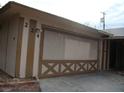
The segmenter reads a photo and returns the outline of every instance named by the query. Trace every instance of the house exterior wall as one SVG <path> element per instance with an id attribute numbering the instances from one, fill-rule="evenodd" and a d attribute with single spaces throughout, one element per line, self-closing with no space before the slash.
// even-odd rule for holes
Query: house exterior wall
<path id="1" fill-rule="evenodd" d="M 45 69 L 41 63 L 43 60 L 46 64 L 48 62 L 45 60 L 56 60 L 55 62 L 59 63 L 59 62 L 68 66 L 69 64 L 73 64 L 71 68 L 74 69 L 77 64 L 77 70 L 80 69 L 81 64 L 83 67 L 84 65 L 84 69 L 95 71 L 97 70 L 98 58 L 98 41 L 97 39 L 93 39 L 82 37 L 80 36 L 63 33 L 60 31 L 49 31 L 45 29 L 43 30 L 41 21 L 35 18 L 27 16 L 19 16 L 23 18 L 24 25 L 23 23 L 22 28 L 22 39 L 20 43 L 21 43 L 20 57 L 20 61 L 18 65 L 19 67 L 18 77 L 23 78 L 25 78 L 27 73 L 26 70 L 28 68 L 27 61 L 28 60 L 27 55 L 30 50 L 28 50 L 29 42 L 29 33 L 33 33 L 31 32 L 30 31 L 30 20 L 32 20 L 32 19 L 36 21 L 36 28 L 37 28 L 41 31 L 39 32 L 33 32 L 34 36 L 33 38 L 34 40 L 33 56 L 34 56 L 32 63 L 31 72 L 31 76 L 38 77 L 39 73 L 41 74 L 39 68 L 42 67 L 42 71 L 44 70 L 45 72 Z M 1 67 L 4 71 L 4 68 L 6 68 L 5 71 L 12 76 L 15 76 L 16 70 L 17 70 L 15 66 L 17 66 L 16 58 L 18 54 L 17 53 L 17 42 L 18 38 L 19 22 L 18 17 L 16 17 L 12 20 L 14 21 L 9 21 L 8 24 L 3 25 L 5 26 L 9 26 L 4 28 L 8 31 L 6 35 L 8 35 L 8 37 L 1 34 L 1 36 L 6 37 L 6 39 L 1 39 L 0 43 L 5 42 L 1 40 L 6 40 L 6 49 L 2 43 L 3 47 L 1 46 L 1 50 L 4 50 L 4 53 L 7 53 L 2 56 L 0 57 L 4 57 L 4 55 L 6 55 L 6 58 L 2 59 L 0 59 L 0 60 L 4 60 L 6 59 L 6 63 L 7 64 L 3 65 L 4 63 L 5 62 L 1 61 Z M 40 50 L 42 50 L 43 49 L 43 57 L 42 59 L 40 54 L 42 54 Z M 53 69 L 56 69 L 56 71 L 59 67 L 58 63 L 57 66 Z M 42 44 L 41 45 L 41 41 L 42 37 L 44 43 Z M 65 67 L 64 66 L 60 69 L 64 71 Z M 69 60 L 66 62 L 61 62 L 62 59 L 64 61 Z M 44 35 L 41 35 L 42 32 L 44 31 Z M 63 73 L 64 76 L 67 73 Z M 78 73 L 78 70 L 77 72 L 75 72 L 73 73 Z M 0 33 L 3 32 L 2 30 Z M 80 73 L 82 73 L 83 72 L 79 72 Z M 77 59 L 77 63 L 76 61 Z"/>
<path id="2" fill-rule="evenodd" d="M 7 37 L 8 33 L 9 29 L 8 31 L 9 27 L 9 23 L 7 22 L 5 22 L 1 24 L 0 33 L 0 70 L 1 68 L 4 72 L 6 68 L 6 60 L 7 62 L 6 58 L 7 54 L 6 55 L 7 51 Z"/>
<path id="3" fill-rule="evenodd" d="M 29 41 L 29 36 L 31 32 L 30 31 L 30 20 L 32 20 L 32 19 L 36 21 L 36 28 L 37 28 L 41 31 L 39 32 L 33 32 L 34 35 L 33 40 L 34 38 L 34 42 L 33 47 L 34 45 L 33 56 L 32 67 L 30 68 L 32 73 L 31 72 L 31 76 L 39 77 L 38 76 L 40 71 L 39 69 L 39 65 L 42 60 L 77 60 L 81 61 L 84 60 L 88 60 L 89 65 L 90 64 L 95 64 L 94 71 L 97 67 L 97 62 L 96 64 L 98 57 L 97 58 L 98 47 L 97 49 L 98 44 L 98 40 L 96 39 L 85 38 L 82 36 L 74 35 L 63 33 L 60 31 L 47 31 L 46 29 L 43 29 L 41 24 L 43 24 L 43 23 L 40 19 L 24 15 L 22 16 L 23 15 L 19 16 L 14 16 L 12 21 L 10 20 L 9 19 L 8 23 L 4 24 L 4 30 L 7 30 L 5 36 L 2 34 L 0 34 L 3 37 L 0 37 L 0 38 L 4 38 L 6 39 L 1 39 L 0 42 L 2 45 L 0 48 L 0 49 L 5 52 L 0 54 L 2 55 L 0 60 L 5 60 L 3 61 L 1 61 L 1 69 L 5 70 L 6 72 L 12 76 L 15 76 L 16 72 L 18 75 L 18 77 L 25 78 L 27 73 L 28 66 L 27 61 L 28 59 L 27 54 L 28 56 L 28 53 L 30 57 L 30 52 L 29 54 L 30 49 L 28 51 Z M 20 41 L 18 43 L 18 38 L 19 34 L 18 35 L 19 29 L 19 17 L 23 18 L 24 25 L 23 23 L 22 28 L 22 37 Z M 22 43 L 20 44 L 21 46 L 20 55 L 17 54 L 18 44 L 19 43 Z M 18 65 L 19 69 L 18 72 L 16 71 L 18 68 L 16 67 L 17 61 L 17 56 L 21 56 L 20 57 Z M 41 61 L 40 57 L 41 59 L 41 51 L 39 51 L 43 49 L 43 57 Z M 42 38 L 44 37 L 43 42 L 45 43 L 41 44 L 41 38 Z M 43 31 L 44 30 L 44 35 L 40 35 Z M 87 63 L 84 68 L 87 69 Z M 91 59 L 92 63 L 89 63 L 89 62 Z M 7 42 L 3 44 L 2 43 L 2 42 Z M 78 65 L 80 65 L 80 61 L 79 64 L 75 63 Z M 1 33 L 5 31 L 1 31 L 0 33 Z M 3 57 L 5 57 L 4 55 L 6 55 L 6 58 Z M 56 61 L 56 62 L 60 62 L 61 63 L 60 61 Z M 82 65 L 84 64 L 82 63 L 81 63 Z M 64 71 L 64 66 L 63 69 Z"/>
<path id="4" fill-rule="evenodd" d="M 24 78 L 25 78 L 27 73 L 26 70 L 28 68 L 27 61 L 27 55 L 29 50 L 28 49 L 29 38 L 30 28 L 30 23 L 29 23 L 32 19 L 36 21 L 36 28 L 37 28 L 41 31 L 39 32 L 34 32 L 35 36 L 36 37 L 33 37 L 35 41 L 34 42 L 34 56 L 33 61 L 31 64 L 33 65 L 31 71 L 31 75 L 35 77 L 38 77 L 40 70 L 39 70 L 42 65 L 40 64 L 42 60 L 81 60 L 89 60 L 88 63 L 90 67 L 89 68 L 93 66 L 89 64 L 94 64 L 95 68 L 93 71 L 97 69 L 97 63 L 96 63 L 98 60 L 98 40 L 96 39 L 85 38 L 81 38 L 77 36 L 69 35 L 71 34 L 61 34 L 61 32 L 46 31 L 44 28 L 44 35 L 41 35 L 41 34 L 43 30 L 42 26 L 43 22 L 39 19 L 34 17 L 21 15 L 24 19 L 23 33 L 22 36 L 21 56 L 20 61 L 20 68 L 19 77 Z M 43 49 L 43 57 L 42 59 L 40 54 L 42 54 L 40 50 L 42 50 Z M 44 37 L 43 42 L 45 43 L 41 44 L 41 38 L 42 38 Z M 77 48 L 75 51 L 72 51 L 74 47 L 78 47 Z M 72 55 L 70 57 L 70 54 L 72 54 L 72 52 L 74 52 L 76 53 Z M 26 26 L 25 28 L 25 24 L 28 24 L 27 28 Z M 87 69 L 87 66 L 83 67 L 86 69 Z M 91 60 L 92 62 L 90 63 L 89 61 Z M 42 71 L 43 69 L 45 67 L 42 67 Z M 68 49 L 72 48 L 71 49 L 71 50 Z M 53 38 L 55 39 L 50 39 Z M 74 45 L 73 47 L 71 46 Z M 50 49 L 53 48 L 55 49 Z M 81 49 L 82 51 L 79 50 Z M 86 52 L 81 52 L 84 51 Z M 76 56 L 75 58 L 73 57 Z M 58 62 L 60 61 L 55 61 Z M 82 62 L 81 64 L 83 65 Z M 63 69 L 64 71 L 64 66 Z M 77 49 L 77 53 L 76 51 Z M 55 69 L 57 69 L 56 67 Z M 54 40 L 56 41 L 53 41 Z M 77 45 L 78 44 L 80 45 Z M 86 56 L 83 56 L 84 55 Z"/>
<path id="5" fill-rule="evenodd" d="M 7 19 L 7 23 L 4 23 L 3 29 L 0 33 L 0 44 L 2 44 L 0 47 L 0 59 L 1 69 L 5 70 L 6 72 L 12 76 L 16 76 L 22 78 L 35 76 L 33 77 L 41 77 L 58 76 L 62 75 L 80 73 L 96 71 L 102 68 L 97 66 L 102 66 L 101 60 L 102 56 L 102 54 L 100 58 L 99 55 L 103 53 L 98 50 L 102 48 L 102 46 L 101 41 L 99 39 L 103 36 L 107 36 L 109 35 L 98 32 L 96 29 L 91 28 L 69 20 L 59 17 L 40 11 L 12 2 L 11 1 L 8 8 L 4 10 L 6 11 L 1 11 L 1 17 L 0 21 L 3 18 L 10 17 L 10 18 L 9 22 Z M 13 16 L 12 18 L 13 13 L 19 16 Z M 52 29 L 54 31 L 49 31 L 48 29 Z M 2 16 L 5 15 L 5 17 Z M 20 22 L 21 19 L 21 24 Z"/>
<path id="6" fill-rule="evenodd" d="M 1 37 L 0 38 L 1 38 L 0 43 L 1 41 L 1 47 L 0 45 L 1 50 L 0 55 L 1 53 L 1 60 L 0 58 L 1 62 L 1 69 L 4 70 L 4 71 L 12 76 L 15 76 L 15 72 L 16 56 L 16 50 L 18 31 L 18 18 L 14 16 L 14 17 L 11 18 L 13 19 L 6 20 L 5 23 L 1 24 L 4 26 L 2 26 L 2 30 L 0 32 Z"/>
<path id="7" fill-rule="evenodd" d="M 16 57 L 16 51 L 17 43 L 18 29 L 18 18 L 14 17 L 16 18 L 10 21 L 9 32 L 8 38 L 7 53 L 7 59 L 6 68 L 6 72 L 10 74 L 11 76 L 15 76 L 15 71 Z"/>

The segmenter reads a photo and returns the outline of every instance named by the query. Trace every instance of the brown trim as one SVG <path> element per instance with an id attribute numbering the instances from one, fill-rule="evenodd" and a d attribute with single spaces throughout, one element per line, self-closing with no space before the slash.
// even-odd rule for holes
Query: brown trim
<path id="1" fill-rule="evenodd" d="M 98 68 L 100 64 L 100 40 L 98 40 L 97 45 L 97 56 Z"/>
<path id="2" fill-rule="evenodd" d="M 109 65 L 110 61 L 109 63 L 110 59 L 110 40 L 108 40 L 108 50 L 107 55 L 108 53 L 107 60 L 107 70 L 109 70 Z"/>
<path id="3" fill-rule="evenodd" d="M 44 31 L 44 29 L 41 33 L 41 57 L 40 55 L 41 59 L 42 60 L 43 60 L 43 56 L 44 44 L 44 33 L 45 35 Z"/>
<path id="4" fill-rule="evenodd" d="M 36 21 L 31 19 L 30 21 L 29 32 L 28 43 L 27 54 L 27 58 L 26 71 L 26 76 L 27 78 L 32 77 L 33 68 L 34 54 L 35 40 L 35 32 L 33 32 L 31 31 L 35 29 L 33 28 L 37 28 L 36 27 L 37 22 Z"/>
<path id="5" fill-rule="evenodd" d="M 58 76 L 69 75 L 82 73 L 93 72 L 98 71 L 98 65 L 97 67 L 98 63 L 97 60 L 42 60 L 40 67 L 41 69 L 38 71 L 40 71 L 39 78 L 55 77 Z M 42 67 L 44 66 L 46 69 L 43 69 Z M 63 67 L 64 65 L 64 69 Z"/>
<path id="6" fill-rule="evenodd" d="M 19 19 L 18 32 L 17 46 L 16 51 L 16 65 L 15 69 L 16 67 L 15 72 L 15 77 L 19 77 L 20 65 L 21 52 L 22 40 L 23 27 L 24 23 L 24 18 L 20 17 Z"/>
<path id="7" fill-rule="evenodd" d="M 38 72 L 38 76 L 40 76 L 41 72 L 40 71 L 42 70 L 41 66 L 42 64 L 41 63 L 43 59 L 43 54 L 44 42 L 44 30 L 42 28 L 42 24 L 41 26 L 42 32 L 41 33 L 40 44 L 40 48 L 39 61 Z"/>
<path id="8" fill-rule="evenodd" d="M 105 46 L 106 44 L 104 39 L 103 44 L 103 63 L 102 67 L 103 65 L 103 70 L 105 70 L 105 51 L 106 53 L 105 48 Z"/>
<path id="9" fill-rule="evenodd" d="M 74 36 L 83 38 L 88 39 L 96 40 L 96 41 L 100 38 L 93 38 L 89 36 L 83 35 L 82 35 L 79 33 L 74 32 L 60 28 L 54 27 L 55 26 L 51 26 L 44 24 L 42 24 L 42 26 L 43 30 L 47 30 L 50 31 L 48 30 L 55 32 L 59 32 L 64 34 L 73 35 Z"/>
<path id="10" fill-rule="evenodd" d="M 10 2 L 8 3 L 3 7 L 0 9 L 0 14 L 4 13 L 6 11 L 11 7 L 11 3 Z"/>
<path id="11" fill-rule="evenodd" d="M 108 41 L 107 40 L 103 40 L 103 47 L 102 60 L 102 70 L 107 70 L 107 64 L 108 52 Z"/>
<path id="12" fill-rule="evenodd" d="M 106 70 L 106 65 L 107 61 L 106 63 L 107 59 L 106 61 L 107 57 L 107 40 L 105 40 L 105 47 L 104 52 L 105 50 L 104 55 L 104 70 Z"/>
<path id="13" fill-rule="evenodd" d="M 100 54 L 99 59 L 100 62 L 99 63 L 99 68 L 100 72 L 102 69 L 102 65 L 103 53 L 103 40 L 100 40 L 99 45 L 99 56 Z"/>
<path id="14" fill-rule="evenodd" d="M 106 55 L 105 64 L 105 70 L 107 70 L 107 65 L 108 61 L 107 63 L 108 55 L 108 40 L 106 40 L 106 52 L 105 57 Z"/>
<path id="15" fill-rule="evenodd" d="M 102 60 L 101 69 L 104 70 L 104 47 L 105 41 L 103 39 L 102 44 Z"/>

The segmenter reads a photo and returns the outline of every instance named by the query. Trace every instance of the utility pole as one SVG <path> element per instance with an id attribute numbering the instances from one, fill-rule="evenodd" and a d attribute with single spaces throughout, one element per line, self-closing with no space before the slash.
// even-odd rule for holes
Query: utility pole
<path id="1" fill-rule="evenodd" d="M 105 30 L 105 12 L 102 12 L 103 16 L 101 19 L 101 21 L 103 24 L 103 30 Z"/>

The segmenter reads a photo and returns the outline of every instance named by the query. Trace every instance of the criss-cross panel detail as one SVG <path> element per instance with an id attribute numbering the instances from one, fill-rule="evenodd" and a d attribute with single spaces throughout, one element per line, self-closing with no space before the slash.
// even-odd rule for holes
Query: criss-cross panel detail
<path id="1" fill-rule="evenodd" d="M 73 69 L 71 69 L 71 66 L 74 64 L 72 63 L 67 64 L 63 63 L 62 65 L 66 68 L 63 70 L 63 74 L 64 73 L 68 71 L 69 72 L 73 72 Z"/>
<path id="2" fill-rule="evenodd" d="M 38 76 L 43 77 L 49 77 L 58 76 L 70 74 L 86 73 L 87 72 L 97 71 L 97 61 L 95 60 L 44 60 L 41 62 L 41 66 L 40 66 L 41 68 L 40 75 Z"/>
<path id="3" fill-rule="evenodd" d="M 54 69 L 57 65 L 57 64 L 50 63 L 53 65 L 51 65 L 47 63 L 44 64 L 44 65 L 47 69 L 43 74 L 45 75 L 49 73 L 49 72 L 56 73 L 58 72 Z"/>
<path id="4" fill-rule="evenodd" d="M 96 62 L 91 62 L 93 63 L 89 63 L 88 68 L 89 71 L 92 71 L 97 69 L 97 65 Z"/>
<path id="5" fill-rule="evenodd" d="M 87 71 L 87 63 L 80 63 L 75 65 L 79 66 L 79 69 L 78 67 L 76 71 L 78 72 L 81 71 Z"/>

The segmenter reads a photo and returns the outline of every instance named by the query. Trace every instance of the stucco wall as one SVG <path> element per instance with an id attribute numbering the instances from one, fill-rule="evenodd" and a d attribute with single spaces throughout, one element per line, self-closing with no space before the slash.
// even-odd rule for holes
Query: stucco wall
<path id="1" fill-rule="evenodd" d="M 89 39 L 81 38 L 82 37 L 73 36 L 68 34 L 64 34 L 57 32 L 49 31 L 45 31 L 44 42 L 43 59 L 54 60 L 97 60 L 97 41 Z"/>

